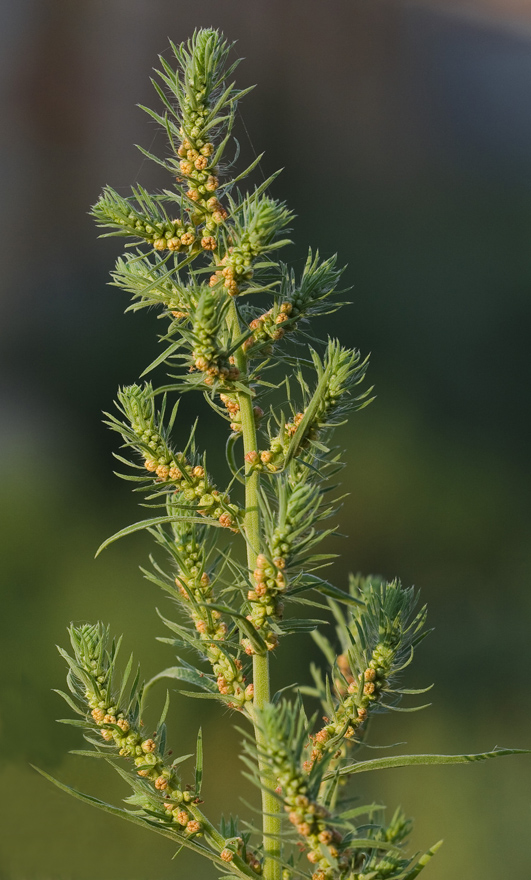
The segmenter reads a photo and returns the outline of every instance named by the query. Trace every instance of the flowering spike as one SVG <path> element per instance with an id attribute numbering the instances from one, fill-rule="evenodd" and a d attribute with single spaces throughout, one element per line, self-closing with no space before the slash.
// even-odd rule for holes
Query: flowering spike
<path id="1" fill-rule="evenodd" d="M 348 594 L 319 575 L 335 556 L 317 546 L 335 532 L 339 498 L 329 501 L 330 481 L 342 466 L 339 451 L 330 445 L 335 428 L 371 401 L 371 389 L 361 390 L 369 360 L 333 338 L 323 342 L 312 326 L 343 305 L 336 296 L 341 274 L 335 255 L 324 260 L 310 249 L 301 275 L 277 260 L 275 252 L 291 243 L 285 236 L 294 214 L 268 192 L 276 173 L 246 193 L 236 186 L 258 166 L 261 155 L 238 175 L 229 156 L 237 104 L 246 92 L 233 83 L 232 45 L 216 29 L 201 28 L 181 46 L 171 43 L 172 61 L 163 56 L 155 87 L 162 109 L 145 110 L 166 132 L 169 144 L 163 160 L 140 148 L 167 171 L 171 186 L 153 195 L 138 185 L 126 197 L 107 186 L 91 212 L 106 235 L 129 237 L 129 249 L 115 264 L 111 282 L 130 296 L 129 310 L 155 307 L 161 320 L 161 351 L 142 374 L 167 373 L 161 385 L 133 383 L 118 390 L 118 414 L 107 415 L 107 425 L 122 436 L 125 453 L 115 457 L 133 471 L 122 475 L 144 494 L 144 506 L 159 508 L 157 514 L 121 530 L 101 546 L 145 528 L 160 554 L 143 573 L 173 604 L 174 615 L 158 614 L 172 636 L 160 639 L 177 651 L 177 660 L 143 685 L 130 657 L 121 675 L 117 666 L 119 643 L 111 642 L 107 626 L 86 624 L 70 628 L 73 656 L 59 649 L 68 666 L 65 699 L 93 748 L 80 753 L 107 759 L 133 790 L 126 802 L 135 809 L 121 810 L 72 790 L 75 796 L 159 833 L 209 859 L 224 876 L 270 880 L 414 880 L 436 851 L 438 844 L 417 859 L 403 854 L 412 823 L 398 810 L 388 822 L 380 806 L 341 810 L 342 784 L 359 771 L 412 764 L 460 763 L 517 752 L 499 749 L 477 756 L 400 756 L 348 763 L 348 746 L 366 736 L 369 715 L 397 707 L 403 693 L 398 677 L 424 635 L 425 609 L 416 610 L 417 593 L 394 580 L 352 578 Z M 254 826 L 229 816 L 216 827 L 201 809 L 201 786 L 209 761 L 198 736 L 194 781 L 183 785 L 177 768 L 188 756 L 173 758 L 166 748 L 167 699 L 155 728 L 143 726 L 145 695 L 162 679 L 185 684 L 188 695 L 214 700 L 246 719 L 244 761 L 262 792 L 262 829 L 258 841 Z M 293 702 L 269 692 L 269 660 L 282 639 L 311 631 L 327 662 L 328 675 L 312 665 L 314 687 L 300 686 Z M 211 474 L 196 441 L 197 419 L 186 438 L 179 401 L 196 391 L 231 428 L 225 451 L 231 482 L 224 490 L 222 473 Z M 337 620 L 335 645 L 316 628 L 327 621 L 284 613 L 296 604 L 315 607 Z M 209 432 L 209 463 L 219 469 L 225 425 Z M 307 718 L 302 693 L 321 701 L 323 717 Z M 319 601 L 302 596 L 311 589 Z"/>

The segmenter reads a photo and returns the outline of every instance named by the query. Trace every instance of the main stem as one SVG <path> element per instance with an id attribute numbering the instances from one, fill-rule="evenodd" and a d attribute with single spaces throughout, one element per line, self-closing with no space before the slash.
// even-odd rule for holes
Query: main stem
<path id="1" fill-rule="evenodd" d="M 264 880 L 282 880 L 280 836 L 281 822 L 279 801 L 271 792 L 276 786 L 276 780 L 271 778 L 266 768 L 261 761 L 259 765 L 260 778 L 263 786 L 262 792 L 264 864 L 263 874 Z M 259 488 L 260 473 L 246 460 L 245 469 L 245 508 L 244 527 L 247 543 L 247 562 L 249 571 L 253 572 L 256 567 L 256 560 L 260 547 Z M 254 709 L 262 709 L 270 700 L 269 667 L 269 654 L 263 655 L 253 654 Z M 244 455 L 257 450 L 257 440 L 252 398 L 250 394 L 238 393 L 243 439 Z M 235 302 L 232 300 L 229 313 L 229 319 L 233 336 L 239 336 L 241 331 Z M 244 351 L 240 348 L 235 353 L 236 364 L 243 375 L 246 371 L 247 361 Z M 255 736 L 257 745 L 260 751 L 266 750 L 267 742 L 255 722 Z"/>

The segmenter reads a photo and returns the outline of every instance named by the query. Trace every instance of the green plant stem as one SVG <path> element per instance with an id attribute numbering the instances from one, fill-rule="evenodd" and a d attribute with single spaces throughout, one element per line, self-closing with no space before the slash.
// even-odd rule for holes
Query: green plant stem
<path id="1" fill-rule="evenodd" d="M 280 847 L 280 837 L 281 823 L 280 810 L 281 806 L 277 798 L 271 792 L 276 786 L 276 780 L 271 778 L 265 767 L 260 764 L 260 778 L 263 786 L 262 791 L 264 863 L 263 875 L 264 880 L 281 880 Z M 246 460 L 245 465 L 245 506 L 244 529 L 247 545 L 247 559 L 249 572 L 253 572 L 256 566 L 256 559 L 260 546 L 259 492 L 260 473 Z M 269 668 L 269 655 L 253 655 L 254 708 L 261 709 L 270 699 Z M 238 393 L 242 428 L 244 455 L 257 450 L 257 440 L 252 398 L 250 394 Z M 235 300 L 232 300 L 229 312 L 229 320 L 234 338 L 241 333 Z M 247 361 L 244 351 L 240 348 L 235 353 L 236 364 L 243 375 L 246 371 Z M 267 745 L 261 732 L 255 723 L 255 738 L 259 750 L 263 751 Z"/>

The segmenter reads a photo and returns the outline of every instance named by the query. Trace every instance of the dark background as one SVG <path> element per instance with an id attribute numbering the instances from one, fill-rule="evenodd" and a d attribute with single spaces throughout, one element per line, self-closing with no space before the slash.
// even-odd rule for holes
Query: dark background
<path id="1" fill-rule="evenodd" d="M 147 677 L 175 661 L 169 648 L 154 641 L 161 632 L 153 606 L 164 601 L 138 572 L 151 546 L 145 538 L 124 540 L 93 561 L 94 550 L 105 536 L 139 517 L 126 485 L 112 477 L 114 441 L 101 425 L 101 409 L 110 409 L 117 385 L 133 381 L 157 352 L 155 316 L 121 316 L 127 298 L 105 284 L 121 244 L 113 239 L 98 242 L 88 210 L 105 182 L 125 193 L 132 181 L 158 188 L 169 184 L 161 170 L 144 161 L 133 143 L 164 154 L 164 138 L 135 103 L 157 104 L 149 80 L 158 53 L 190 36 L 195 26 L 220 26 L 245 60 L 238 71 L 238 85 L 259 84 L 241 106 L 242 161 L 265 148 L 264 173 L 285 168 L 274 189 L 297 213 L 290 256 L 299 268 L 309 244 L 348 263 L 353 305 L 325 326 L 342 341 L 372 352 L 371 376 L 379 398 L 340 434 L 348 453 L 341 527 L 350 540 L 329 547 L 344 554 L 333 570 L 336 583 L 345 584 L 348 570 L 375 571 L 421 587 L 435 631 L 420 651 L 408 685 L 435 683 L 432 707 L 421 714 L 385 717 L 372 729 L 375 743 L 407 741 L 410 751 L 479 752 L 497 745 L 530 747 L 529 650 L 531 552 L 529 542 L 529 397 L 531 162 L 531 11 L 526 3 L 465 6 L 356 0 L 352 1 L 207 0 L 196 5 L 174 0 L 111 0 L 80 3 L 23 0 L 4 6 L 1 29 L 1 270 L 2 554 L 2 746 L 0 752 L 0 880 L 83 880 L 121 876 L 137 880 L 216 875 L 183 853 L 175 863 L 171 845 L 69 799 L 32 772 L 30 762 L 105 799 L 119 801 L 124 789 L 109 772 L 64 754 L 83 745 L 74 729 L 54 723 L 67 712 L 50 688 L 63 686 L 64 670 L 53 643 L 65 644 L 68 621 L 104 619 L 134 647 Z M 528 877 L 531 763 L 525 756 L 469 767 L 399 770 L 363 779 L 362 796 L 403 808 L 418 819 L 412 845 L 423 849 L 444 836 L 445 845 L 425 877 L 476 880 Z M 245 811 L 237 796 L 257 797 L 240 777 L 239 736 L 218 710 L 174 696 L 170 732 L 174 750 L 191 750 L 201 708 L 206 740 L 206 796 L 208 813 Z M 308 642 L 298 637 L 280 650 L 276 684 L 307 680 Z M 220 424 L 203 422 L 203 436 L 225 442 Z M 192 412 L 187 404 L 179 429 L 184 437 Z"/>

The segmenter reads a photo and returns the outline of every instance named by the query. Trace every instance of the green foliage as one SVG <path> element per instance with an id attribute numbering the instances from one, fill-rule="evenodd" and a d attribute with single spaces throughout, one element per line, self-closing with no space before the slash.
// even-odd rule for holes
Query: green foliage
<path id="1" fill-rule="evenodd" d="M 335 558 L 320 544 L 336 531 L 337 498 L 329 481 L 342 468 L 339 451 L 330 445 L 335 427 L 372 401 L 370 388 L 361 389 L 369 359 L 314 330 L 324 316 L 345 304 L 334 298 L 342 273 L 334 256 L 324 260 L 311 249 L 300 277 L 273 256 L 290 241 L 283 237 L 294 216 L 284 204 L 266 193 L 272 178 L 244 194 L 236 186 L 259 162 L 234 177 L 227 159 L 237 104 L 245 93 L 232 83 L 231 47 L 216 30 L 198 30 L 187 43 L 172 47 L 176 68 L 163 58 L 156 88 L 163 112 L 148 111 L 168 135 L 170 157 L 156 160 L 171 174 L 173 187 L 153 196 L 137 185 L 126 199 L 107 186 L 92 213 L 108 235 L 127 236 L 133 249 L 117 259 L 111 282 L 131 296 L 130 310 L 156 307 L 163 322 L 161 354 L 143 372 L 167 371 L 162 384 L 135 384 L 119 389 L 115 413 L 106 414 L 107 425 L 122 437 L 124 453 L 115 455 L 154 514 L 119 531 L 100 547 L 143 529 L 152 536 L 157 552 L 143 574 L 170 598 L 176 619 L 160 617 L 172 635 L 160 639 L 174 648 L 177 660 L 143 685 L 130 657 L 122 673 L 117 665 L 118 647 L 102 624 L 70 627 L 73 656 L 59 649 L 68 666 L 68 694 L 59 692 L 78 718 L 65 721 L 80 728 L 90 747 L 76 753 L 108 761 L 129 786 L 128 809 L 114 807 L 55 782 L 78 798 L 178 842 L 209 858 L 228 878 L 264 876 L 264 880 L 290 880 L 296 876 L 322 880 L 412 880 L 429 862 L 439 843 L 420 857 L 404 854 L 412 823 L 398 809 L 388 822 L 380 805 L 344 808 L 351 795 L 344 783 L 358 772 L 420 764 L 465 763 L 517 752 L 503 749 L 469 756 L 419 755 L 355 760 L 366 739 L 370 718 L 383 710 L 414 711 L 399 705 L 402 696 L 424 691 L 401 687 L 401 679 L 425 633 L 426 608 L 417 609 L 417 594 L 396 580 L 356 576 L 346 593 L 316 573 Z M 171 757 L 166 747 L 166 704 L 152 738 L 142 733 L 145 693 L 163 679 L 184 686 L 183 694 L 219 702 L 242 721 L 247 773 L 262 791 L 262 836 L 233 817 L 212 824 L 200 796 L 208 762 L 204 763 L 202 733 L 197 738 L 195 771 L 185 784 L 179 766 L 192 756 Z M 269 658 L 282 638 L 310 631 L 324 654 L 325 668 L 312 666 L 313 686 L 299 686 L 293 700 L 269 692 Z M 231 478 L 210 474 L 193 426 L 185 444 L 177 415 L 180 395 L 196 390 L 228 426 L 225 455 Z M 325 726 L 305 712 L 304 696 L 320 702 Z M 317 608 L 324 619 L 292 616 L 293 606 Z M 319 628 L 335 618 L 336 637 L 329 641 Z"/>

